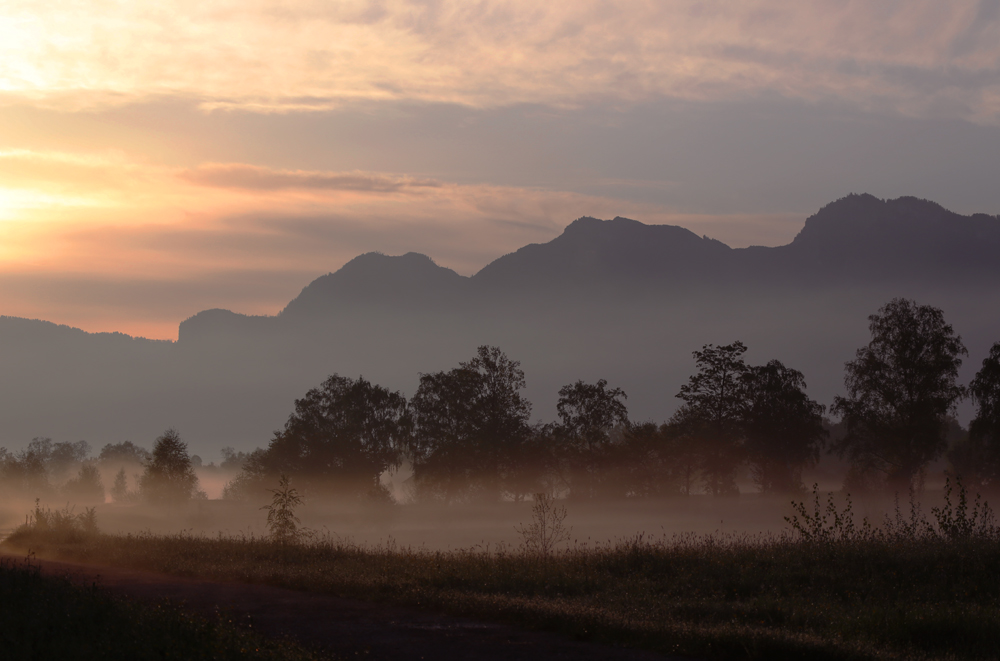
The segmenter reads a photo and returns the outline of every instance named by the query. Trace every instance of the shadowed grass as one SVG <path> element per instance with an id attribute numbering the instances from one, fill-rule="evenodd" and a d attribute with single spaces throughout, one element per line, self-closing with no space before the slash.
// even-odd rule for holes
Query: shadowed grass
<path id="1" fill-rule="evenodd" d="M 223 619 L 211 620 L 193 616 L 167 604 L 142 605 L 113 597 L 97 589 L 76 586 L 64 579 L 41 576 L 36 566 L 2 561 L 0 565 L 0 658 L 11 661 L 46 659 L 58 659 L 123 661 L 216 660 L 306 661 L 319 658 L 292 644 L 265 639 Z"/>
<path id="2" fill-rule="evenodd" d="M 718 658 L 797 659 L 995 659 L 1000 646 L 1000 542 L 996 539 L 895 538 L 877 537 L 807 541 L 791 535 L 758 537 L 686 537 L 656 540 L 639 537 L 545 556 L 502 548 L 436 552 L 384 545 L 369 548 L 328 539 L 291 546 L 254 538 L 94 534 L 74 543 L 50 543 L 43 534 L 23 528 L 5 544 L 64 559 L 75 559 L 184 575 L 262 583 L 411 605 L 439 607 L 453 613 L 466 614 L 567 633 L 585 639 L 625 644 L 659 651 Z"/>

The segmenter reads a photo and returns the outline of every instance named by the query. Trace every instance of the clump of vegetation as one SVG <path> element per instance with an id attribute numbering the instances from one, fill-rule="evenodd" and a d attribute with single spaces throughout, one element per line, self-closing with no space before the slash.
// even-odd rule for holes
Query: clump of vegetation
<path id="1" fill-rule="evenodd" d="M 81 544 L 99 533 L 95 507 L 86 507 L 82 513 L 74 513 L 73 508 L 68 505 L 61 510 L 41 507 L 40 499 L 36 499 L 34 511 L 27 516 L 26 522 L 15 530 L 7 539 L 7 543 L 16 545 L 21 541 L 43 542 L 47 545 Z"/>
<path id="2" fill-rule="evenodd" d="M 0 562 L 0 620 L 3 624 L 0 645 L 5 659 L 89 659 L 134 661 L 171 659 L 202 660 L 256 659 L 274 661 L 306 661 L 318 657 L 290 643 L 267 640 L 223 619 L 209 620 L 193 616 L 168 604 L 146 606 L 113 597 L 95 588 L 77 587 L 65 579 L 42 576 L 36 565 L 15 563 L 3 558 Z"/>
<path id="3" fill-rule="evenodd" d="M 139 490 L 143 498 L 152 503 L 165 504 L 187 501 L 201 493 L 197 491 L 198 481 L 186 445 L 181 439 L 177 431 L 171 427 L 156 439 L 150 459 L 145 465 L 145 470 L 140 479 Z"/>
<path id="4" fill-rule="evenodd" d="M 643 535 L 606 543 L 577 543 L 539 563 L 539 555 L 501 546 L 442 552 L 385 545 L 367 548 L 327 536 L 290 543 L 273 538 L 130 535 L 94 535 L 82 544 L 48 547 L 51 554 L 109 564 L 225 580 L 246 581 L 424 607 L 565 633 L 583 639 L 630 645 L 666 653 L 706 658 L 797 659 L 994 659 L 1000 646 L 1000 586 L 994 575 L 1000 563 L 1000 535 L 986 506 L 962 505 L 964 488 L 958 483 L 926 518 L 914 503 L 909 518 L 898 510 L 880 526 L 856 524 L 850 509 L 814 495 L 812 508 L 798 503 L 790 532 L 767 536 L 686 536 L 651 539 Z M 35 542 L 26 536 L 16 541 L 20 548 Z"/>
<path id="5" fill-rule="evenodd" d="M 295 516 L 295 509 L 301 504 L 302 500 L 296 489 L 291 487 L 288 476 L 281 475 L 278 488 L 269 490 L 273 495 L 271 503 L 261 508 L 268 511 L 266 524 L 269 531 L 270 539 L 282 545 L 293 544 L 297 542 L 302 538 L 303 532 L 299 527 L 300 520 Z"/>
<path id="6" fill-rule="evenodd" d="M 567 514 L 566 506 L 556 505 L 551 495 L 543 493 L 535 493 L 533 499 L 531 524 L 516 526 L 514 530 L 522 536 L 524 550 L 529 554 L 534 554 L 549 557 L 558 545 L 570 540 L 572 529 L 564 525 Z"/>
<path id="7" fill-rule="evenodd" d="M 89 462 L 81 465 L 76 476 L 67 481 L 62 488 L 62 493 L 75 502 L 103 503 L 105 499 L 105 489 L 97 466 Z"/>
<path id="8" fill-rule="evenodd" d="M 844 509 L 838 509 L 830 493 L 825 507 L 821 507 L 818 485 L 813 485 L 813 504 L 811 513 L 805 503 L 791 501 L 796 514 L 784 518 L 803 541 L 820 543 L 865 541 L 904 542 L 927 540 L 1000 542 L 1000 529 L 990 506 L 977 494 L 970 510 L 968 490 L 963 486 L 960 477 L 955 477 L 956 492 L 950 475 L 946 477 L 942 506 L 931 508 L 932 521 L 924 515 L 913 491 L 910 491 L 910 511 L 908 516 L 903 516 L 897 496 L 893 515 L 886 515 L 881 527 L 876 527 L 865 517 L 859 526 L 855 524 L 850 493 L 846 497 Z M 957 503 L 952 501 L 957 494 Z"/>

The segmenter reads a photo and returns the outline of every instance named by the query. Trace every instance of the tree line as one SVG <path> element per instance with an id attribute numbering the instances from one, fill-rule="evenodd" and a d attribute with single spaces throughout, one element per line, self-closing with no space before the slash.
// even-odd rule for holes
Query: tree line
<path id="1" fill-rule="evenodd" d="M 824 406 L 807 396 L 804 375 L 774 359 L 757 366 L 744 361 L 745 344 L 706 345 L 693 353 L 695 372 L 676 394 L 683 404 L 664 424 L 629 420 L 626 393 L 604 381 L 570 383 L 559 390 L 557 423 L 530 423 L 531 405 L 521 393 L 526 381 L 519 363 L 494 346 L 481 346 L 473 358 L 449 370 L 422 375 L 412 399 L 363 379 L 334 375 L 295 402 L 295 410 L 267 447 L 251 453 L 240 475 L 226 489 L 231 498 L 256 492 L 287 474 L 306 489 L 379 500 L 391 499 L 380 476 L 406 462 L 412 467 L 416 497 L 448 501 L 509 498 L 517 500 L 538 492 L 566 494 L 570 498 L 637 497 L 691 493 L 699 487 L 716 496 L 738 494 L 736 477 L 747 468 L 760 493 L 788 493 L 802 490 L 802 471 L 816 463 L 824 449 L 848 459 L 854 486 L 874 485 L 896 491 L 910 489 L 928 464 L 948 450 L 948 434 L 958 401 L 970 395 L 979 409 L 966 439 L 948 452 L 953 466 L 980 489 L 998 482 L 1000 462 L 1000 342 L 996 343 L 970 386 L 957 384 L 958 371 L 967 350 L 939 309 L 896 298 L 868 318 L 872 339 L 845 366 L 846 395 L 836 397 L 829 412 L 841 418 L 834 439 Z"/>
<path id="2" fill-rule="evenodd" d="M 91 456 L 91 447 L 86 441 L 68 442 L 54 442 L 48 438 L 35 438 L 21 451 L 14 453 L 0 447 L 0 495 L 40 498 L 64 498 L 70 502 L 81 504 L 102 503 L 108 494 L 115 503 L 169 503 L 207 496 L 199 488 L 195 468 L 232 473 L 240 469 L 249 454 L 227 447 L 222 450 L 222 460 L 218 466 L 213 463 L 203 467 L 199 456 L 189 454 L 177 431 L 171 428 L 154 440 L 152 452 L 129 441 L 104 445 L 96 458 Z M 108 475 L 114 472 L 113 482 L 107 489 L 101 473 Z"/>
<path id="3" fill-rule="evenodd" d="M 836 426 L 824 417 L 828 410 L 807 395 L 804 374 L 774 359 L 758 366 L 745 362 L 745 344 L 706 345 L 693 353 L 695 371 L 676 393 L 682 404 L 664 424 L 629 420 L 626 392 L 603 381 L 569 383 L 558 391 L 557 422 L 532 423 L 523 369 L 496 346 L 481 346 L 470 360 L 448 370 L 422 375 L 412 399 L 364 379 L 333 375 L 298 399 L 283 429 L 275 433 L 268 446 L 246 455 L 227 448 L 226 462 L 243 467 L 223 492 L 227 498 L 260 497 L 284 475 L 308 492 L 387 502 L 393 497 L 381 479 L 386 472 L 410 465 L 415 498 L 444 501 L 518 499 L 541 492 L 581 499 L 685 495 L 700 489 L 717 496 L 738 495 L 737 477 L 746 470 L 761 493 L 801 492 L 803 473 L 827 450 L 849 460 L 846 487 L 906 491 L 916 484 L 928 464 L 946 453 L 953 469 L 978 490 L 1000 485 L 1000 342 L 995 343 L 969 386 L 958 384 L 958 371 L 968 351 L 938 308 L 896 298 L 869 317 L 870 340 L 845 367 L 845 395 L 836 397 L 829 412 L 840 419 Z M 110 492 L 116 500 L 191 498 L 197 493 L 192 460 L 176 432 L 168 429 L 149 453 L 128 443 L 105 447 L 100 458 L 128 452 L 142 471 L 131 491 L 121 469 Z M 37 439 L 17 456 L 0 449 L 0 479 L 25 486 L 86 450 L 82 446 Z M 967 432 L 949 448 L 957 402 L 970 396 L 978 409 Z M 96 470 L 85 474 L 86 463 L 64 489 L 92 483 Z"/>

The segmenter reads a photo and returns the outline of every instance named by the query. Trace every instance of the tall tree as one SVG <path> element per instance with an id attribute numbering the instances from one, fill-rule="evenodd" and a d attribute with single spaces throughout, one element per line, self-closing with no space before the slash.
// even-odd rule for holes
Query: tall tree
<path id="1" fill-rule="evenodd" d="M 704 423 L 690 406 L 681 406 L 661 428 L 665 445 L 664 452 L 669 458 L 672 469 L 676 476 L 680 493 L 687 496 L 691 495 L 699 476 L 703 462 L 703 450 L 701 442 Z"/>
<path id="2" fill-rule="evenodd" d="M 105 489 L 97 466 L 90 461 L 81 465 L 78 474 L 66 482 L 61 489 L 64 496 L 75 503 L 103 503 L 105 499 Z"/>
<path id="3" fill-rule="evenodd" d="M 367 381 L 362 377 L 352 379 L 334 374 L 295 402 L 295 408 L 282 431 L 276 433 L 266 450 L 244 458 L 246 469 L 261 477 L 291 476 L 313 489 L 385 500 L 392 497 L 379 480 L 383 473 L 400 465 L 402 454 L 409 440 L 411 418 L 407 401 L 403 395 Z"/>
<path id="4" fill-rule="evenodd" d="M 676 396 L 686 402 L 673 417 L 681 435 L 697 439 L 701 448 L 700 468 L 707 490 L 714 495 L 735 495 L 740 493 L 734 479 L 744 459 L 743 436 L 743 422 L 747 413 L 743 377 L 748 368 L 742 357 L 747 347 L 740 341 L 724 346 L 704 345 L 702 350 L 693 352 L 698 371 L 680 390 Z"/>
<path id="5" fill-rule="evenodd" d="M 560 389 L 557 411 L 561 421 L 561 430 L 564 440 L 563 450 L 569 465 L 571 496 L 575 497 L 592 498 L 600 494 L 608 481 L 613 479 L 611 467 L 615 464 L 613 441 L 613 432 L 627 430 L 629 422 L 627 409 L 624 401 L 628 397 L 621 388 L 607 388 L 607 380 L 601 379 L 590 385 L 581 380 Z"/>
<path id="6" fill-rule="evenodd" d="M 969 393 L 976 407 L 976 415 L 970 423 L 967 439 L 950 450 L 949 455 L 953 468 L 962 475 L 966 485 L 994 489 L 1000 486 L 1000 341 L 992 346 L 988 356 L 969 386 Z"/>
<path id="7" fill-rule="evenodd" d="M 519 393 L 525 386 L 525 378 L 519 362 L 510 360 L 498 347 L 480 345 L 474 358 L 449 371 L 423 375 L 412 403 L 416 425 L 410 452 L 417 484 L 425 492 L 447 500 L 480 497 L 490 499 L 498 497 L 505 491 L 519 497 L 517 474 L 523 467 L 531 431 L 528 422 L 532 405 Z"/>
<path id="8" fill-rule="evenodd" d="M 181 502 L 191 499 L 196 493 L 198 482 L 187 451 L 187 445 L 183 442 L 175 429 L 169 427 L 154 443 L 151 459 L 146 465 L 139 484 L 141 496 L 150 502 L 161 504 Z"/>
<path id="9" fill-rule="evenodd" d="M 803 468 L 818 460 L 821 447 L 827 435 L 822 418 L 825 407 L 810 399 L 805 392 L 806 384 L 801 372 L 785 367 L 779 360 L 771 360 L 766 365 L 750 367 L 743 375 L 746 401 L 743 425 L 745 448 L 755 481 L 762 493 L 784 493 L 802 490 L 801 473 Z"/>
<path id="10" fill-rule="evenodd" d="M 940 309 L 897 297 L 868 318 L 872 338 L 868 345 L 857 350 L 856 359 L 845 364 L 847 397 L 836 396 L 832 411 L 842 417 L 847 433 L 833 448 L 864 470 L 876 470 L 885 476 L 889 490 L 906 492 L 913 484 L 914 478 L 925 465 L 941 455 L 946 446 L 946 429 L 948 417 L 966 391 L 957 382 L 958 370 L 967 351 L 961 339 L 946 322 Z"/>
<path id="11" fill-rule="evenodd" d="M 657 425 L 652 422 L 630 424 L 625 434 L 618 471 L 620 478 L 620 488 L 626 497 L 656 497 L 681 493 L 690 494 L 696 462 L 687 463 L 684 449 L 670 433 L 670 424 Z"/>

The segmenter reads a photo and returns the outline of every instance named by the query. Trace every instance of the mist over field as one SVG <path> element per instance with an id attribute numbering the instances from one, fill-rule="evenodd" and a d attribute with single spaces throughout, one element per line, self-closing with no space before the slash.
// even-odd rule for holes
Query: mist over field
<path id="1" fill-rule="evenodd" d="M 805 2 L 437 0 L 53 2 L 0 2 L 0 657 L 302 661 L 334 659 L 747 659 L 987 661 L 1000 651 L 1000 162 L 1000 0 Z"/>
<path id="2" fill-rule="evenodd" d="M 637 534 L 781 531 L 797 491 L 737 500 L 710 498 L 720 487 L 679 469 L 677 450 L 656 450 L 657 444 L 677 442 L 668 422 L 683 403 L 676 395 L 698 369 L 692 352 L 742 341 L 749 366 L 775 360 L 802 375 L 803 394 L 822 408 L 828 433 L 800 462 L 797 484 L 839 491 L 850 473 L 849 458 L 830 454 L 831 442 L 843 435 L 827 407 L 844 389 L 844 366 L 870 338 L 867 318 L 892 299 L 905 298 L 940 309 L 969 350 L 957 377 L 967 383 L 1000 335 L 1000 218 L 984 215 L 960 217 L 931 202 L 908 198 L 888 201 L 855 194 L 822 208 L 787 247 L 735 249 L 677 227 L 645 225 L 628 219 L 577 219 L 552 243 L 529 245 L 490 264 L 472 278 L 462 277 L 421 255 L 361 255 L 334 273 L 316 279 L 276 317 L 256 317 L 214 308 L 181 322 L 178 342 L 152 341 L 115 334 L 92 334 L 43 322 L 3 317 L 0 328 L 6 350 L 0 358 L 0 405 L 7 494 L 0 529 L 17 525 L 39 497 L 47 507 L 97 507 L 102 530 L 132 532 L 144 530 L 266 535 L 261 508 L 281 472 L 288 472 L 306 500 L 300 512 L 305 529 L 370 544 L 387 542 L 441 548 L 519 542 L 514 527 L 529 517 L 533 491 L 567 495 L 574 540 L 605 540 Z M 500 362 L 524 377 L 511 383 L 532 438 L 558 449 L 563 428 L 545 426 L 562 414 L 568 384 L 605 382 L 621 409 L 608 447 L 619 447 L 605 491 L 581 499 L 569 450 L 519 459 L 504 470 L 514 476 L 484 499 L 470 491 L 421 491 L 414 477 L 414 449 L 372 465 L 383 503 L 327 491 L 342 478 L 309 478 L 278 452 L 296 419 L 308 420 L 303 397 L 336 373 L 343 389 L 367 384 L 414 399 L 431 374 L 445 375 L 487 356 L 482 347 L 495 347 Z M 154 439 L 174 428 L 197 481 L 186 505 L 150 505 L 141 493 Z M 951 455 L 941 451 L 920 470 L 921 488 L 940 489 Z M 750 495 L 763 488 L 751 461 L 728 468 L 737 491 Z M 892 505 L 876 493 L 866 497 L 854 476 L 863 512 L 878 520 Z M 961 402 L 948 447 L 961 442 L 974 409 Z M 84 478 L 101 484 L 81 492 Z"/>

